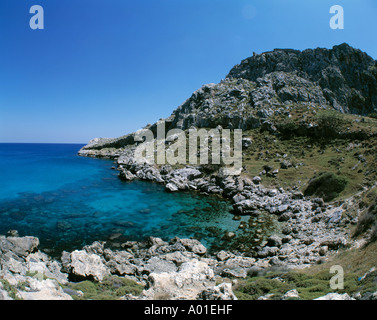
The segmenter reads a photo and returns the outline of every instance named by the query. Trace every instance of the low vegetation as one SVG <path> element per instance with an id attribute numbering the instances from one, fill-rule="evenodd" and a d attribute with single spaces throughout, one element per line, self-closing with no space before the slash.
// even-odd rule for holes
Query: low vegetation
<path id="1" fill-rule="evenodd" d="M 304 192 L 312 184 L 321 182 L 322 187 L 331 187 L 330 182 L 326 182 L 326 177 L 337 184 L 337 188 L 328 200 L 332 201 L 346 198 L 366 188 L 372 187 L 377 179 L 377 173 L 375 162 L 377 155 L 377 120 L 370 118 L 340 113 L 333 111 L 316 110 L 297 106 L 290 110 L 290 117 L 284 116 L 275 117 L 273 121 L 276 128 L 275 132 L 265 130 L 255 129 L 244 132 L 244 136 L 252 139 L 252 145 L 243 152 L 244 175 L 252 178 L 257 175 L 261 175 L 263 185 L 273 187 L 282 187 L 286 189 L 298 189 Z M 277 174 L 273 175 L 263 171 L 266 166 L 272 167 L 270 171 L 279 170 Z M 325 130 L 326 126 L 330 126 L 332 131 L 340 133 L 335 135 Z M 314 177 L 319 177 L 321 173 L 327 173 L 318 180 L 313 180 Z M 323 193 L 319 187 L 317 194 Z M 313 195 L 317 196 L 314 191 Z"/>
<path id="2" fill-rule="evenodd" d="M 68 288 L 77 291 L 81 291 L 83 294 L 83 296 L 73 295 L 73 298 L 77 300 L 116 300 L 123 296 L 127 294 L 131 294 L 135 296 L 140 295 L 144 287 L 134 281 L 128 279 L 115 276 L 110 276 L 105 278 L 102 282 L 98 283 L 97 282 L 85 281 L 69 285 Z"/>
<path id="3" fill-rule="evenodd" d="M 330 201 L 334 199 L 347 187 L 348 181 L 345 177 L 336 175 L 332 172 L 322 172 L 317 176 L 310 180 L 304 192 L 304 196 L 317 196 L 321 198 L 326 202 Z"/>
<path id="4" fill-rule="evenodd" d="M 253 276 L 239 282 L 234 288 L 234 292 L 238 299 L 243 300 L 254 300 L 264 296 L 270 300 L 280 300 L 286 292 L 296 289 L 300 298 L 292 298 L 302 300 L 312 300 L 330 293 L 336 292 L 340 294 L 347 293 L 351 295 L 359 293 L 362 295 L 375 292 L 377 288 L 376 282 L 377 278 L 377 272 L 373 272 L 363 279 L 362 278 L 363 274 L 358 274 L 350 272 L 345 274 L 344 283 L 344 288 L 336 290 L 330 288 L 330 279 L 336 274 L 331 274 L 329 270 L 324 269 L 313 273 L 301 271 L 281 272 L 273 272 L 262 275 Z"/>
<path id="5" fill-rule="evenodd" d="M 8 281 L 4 279 L 0 279 L 0 283 L 3 290 L 5 290 L 11 299 L 18 300 L 22 300 L 17 293 L 18 291 L 17 292 L 18 287 L 12 286 Z"/>
<path id="6" fill-rule="evenodd" d="M 360 215 L 356 228 L 355 228 L 353 236 L 356 238 L 361 235 L 369 233 L 368 238 L 369 243 L 375 242 L 377 239 L 377 191 L 375 187 L 369 191 L 365 196 L 360 205 L 366 207 Z"/>

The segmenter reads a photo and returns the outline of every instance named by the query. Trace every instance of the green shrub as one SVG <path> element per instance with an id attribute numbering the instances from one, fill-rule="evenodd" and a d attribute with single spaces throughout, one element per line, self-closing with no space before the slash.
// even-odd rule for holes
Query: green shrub
<path id="1" fill-rule="evenodd" d="M 373 242 L 377 240 L 377 199 L 375 199 L 368 208 L 368 209 L 364 211 L 360 217 L 354 233 L 354 237 L 356 237 L 368 231 L 368 230 L 372 230 L 371 231 L 369 242 Z"/>
<path id="2" fill-rule="evenodd" d="M 276 124 L 276 127 L 280 133 L 284 136 L 288 136 L 297 135 L 300 128 L 299 124 L 294 120 L 290 119 L 286 119 Z"/>
<path id="3" fill-rule="evenodd" d="M 307 119 L 295 120 L 290 118 L 279 121 L 275 125 L 279 132 L 284 136 L 288 138 L 294 136 L 306 136 L 318 139 L 319 138 L 331 139 L 338 138 L 344 130 L 347 125 L 351 124 L 345 118 L 344 114 L 336 111 L 321 111 L 313 117 L 308 117 Z"/>
<path id="4" fill-rule="evenodd" d="M 97 291 L 96 286 L 93 282 L 89 281 L 83 281 L 73 285 L 72 288 L 73 289 L 77 291 L 81 291 L 87 296 L 91 296 L 97 294 Z"/>
<path id="5" fill-rule="evenodd" d="M 360 216 L 354 235 L 356 237 L 362 234 L 368 230 L 373 226 L 376 221 L 376 217 L 372 214 L 368 212 L 367 212 Z"/>
<path id="6" fill-rule="evenodd" d="M 302 272 L 297 272 L 293 271 L 285 273 L 266 274 L 265 276 L 251 277 L 241 281 L 234 289 L 234 292 L 238 299 L 243 300 L 254 300 L 262 296 L 269 294 L 274 295 L 269 299 L 279 299 L 287 292 L 293 289 L 298 291 L 300 300 L 311 300 L 335 291 L 330 286 L 330 279 L 335 275 L 330 273 L 330 270 L 324 270 L 314 274 L 309 274 Z M 360 275 L 350 274 L 345 274 L 344 283 L 344 289 L 340 289 L 334 292 L 352 294 L 358 292 L 363 288 L 371 291 L 373 287 L 371 283 L 374 278 L 365 280 L 364 283 L 360 283 L 358 279 Z"/>
<path id="7" fill-rule="evenodd" d="M 346 125 L 347 121 L 346 122 L 342 113 L 335 111 L 326 111 L 318 114 L 315 118 L 315 120 L 318 126 L 317 130 L 319 135 L 326 138 L 336 138 L 342 130 Z"/>
<path id="8" fill-rule="evenodd" d="M 15 300 L 23 300 L 17 295 L 17 291 L 15 287 L 11 285 L 10 284 L 7 280 L 3 279 L 0 279 L 0 283 L 2 284 L 3 291 L 4 290 L 8 293 L 9 297 Z"/>
<path id="9" fill-rule="evenodd" d="M 131 294 L 137 296 L 141 294 L 143 287 L 134 281 L 125 278 L 114 276 L 104 277 L 104 280 L 101 282 L 84 281 L 71 285 L 72 289 L 83 292 L 84 296 L 78 299 L 89 300 L 115 300 L 127 294 Z"/>
<path id="10" fill-rule="evenodd" d="M 377 119 L 377 113 L 372 113 L 367 116 L 371 118 Z"/>
<path id="11" fill-rule="evenodd" d="M 293 288 L 285 283 L 275 279 L 255 278 L 257 279 L 252 279 L 243 285 L 239 287 L 236 291 L 236 296 L 240 295 L 241 298 L 250 300 L 254 300 L 264 295 L 269 294 L 273 294 L 275 299 L 280 297 L 286 292 Z"/>
<path id="12" fill-rule="evenodd" d="M 345 177 L 335 175 L 334 173 L 329 172 L 319 173 L 319 176 L 315 177 L 309 181 L 308 185 L 304 192 L 304 196 L 317 196 L 323 198 L 324 201 L 328 202 L 334 199 L 344 190 L 347 185 L 348 181 Z"/>

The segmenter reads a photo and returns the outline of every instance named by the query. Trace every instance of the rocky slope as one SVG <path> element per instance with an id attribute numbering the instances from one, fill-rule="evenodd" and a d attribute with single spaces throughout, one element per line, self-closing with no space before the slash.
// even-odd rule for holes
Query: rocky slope
<path id="1" fill-rule="evenodd" d="M 322 109 L 332 109 L 345 113 L 364 115 L 377 112 L 377 62 L 365 53 L 346 44 L 342 44 L 331 49 L 316 48 L 302 51 L 287 49 L 278 49 L 260 54 L 255 54 L 251 57 L 244 60 L 232 69 L 223 81 L 218 84 L 207 84 L 195 92 L 165 120 L 167 125 L 166 131 L 174 128 L 187 129 L 193 126 L 200 128 L 214 128 L 220 125 L 225 128 L 246 130 L 261 127 L 265 121 L 273 115 L 288 113 L 293 108 L 300 106 Z M 93 140 L 82 150 L 81 154 L 95 154 L 94 150 L 99 150 L 107 148 L 120 148 L 134 143 L 132 135 L 128 135 L 115 139 L 99 139 Z M 156 131 L 156 124 L 146 126 L 153 131 Z"/>

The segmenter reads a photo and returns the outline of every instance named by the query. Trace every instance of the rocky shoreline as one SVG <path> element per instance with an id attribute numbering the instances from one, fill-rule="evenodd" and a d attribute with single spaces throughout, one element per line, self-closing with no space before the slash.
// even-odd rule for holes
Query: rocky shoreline
<path id="1" fill-rule="evenodd" d="M 347 227 L 355 222 L 352 216 L 347 216 L 346 203 L 327 204 L 320 198 L 306 198 L 299 190 L 287 191 L 282 188 L 276 189 L 265 188 L 261 183 L 261 179 L 258 175 L 252 179 L 246 177 L 221 175 L 222 169 L 209 173 L 202 166 L 175 169 L 167 165 L 159 167 L 145 163 L 136 162 L 132 156 L 132 148 L 117 158 L 117 154 L 100 155 L 115 158 L 118 166 L 120 180 L 130 181 L 137 179 L 164 184 L 167 192 L 177 192 L 187 190 L 195 191 L 205 195 L 211 194 L 220 196 L 231 201 L 233 209 L 234 220 L 238 220 L 242 217 L 249 217 L 248 224 L 241 220 L 239 228 L 247 228 L 252 229 L 256 227 L 255 220 L 263 215 L 274 216 L 278 222 L 277 230 L 268 239 L 255 232 L 256 238 L 251 240 L 252 250 L 247 250 L 241 243 L 235 254 L 246 253 L 264 264 L 284 266 L 288 268 L 304 268 L 320 261 L 325 255 L 334 253 L 341 248 L 351 247 Z M 230 233 L 223 236 L 231 241 L 235 235 Z M 90 154 L 83 148 L 78 154 L 86 156 Z M 90 156 L 98 156 L 92 152 Z"/>
<path id="2" fill-rule="evenodd" d="M 289 191 L 264 187 L 259 176 L 250 179 L 246 177 L 222 175 L 222 168 L 209 172 L 202 166 L 195 167 L 175 168 L 167 166 L 158 167 L 134 161 L 131 147 L 119 156 L 115 153 L 103 154 L 88 154 L 85 149 L 80 151 L 81 156 L 101 156 L 116 159 L 120 178 L 129 181 L 137 179 L 164 184 L 168 193 L 189 190 L 209 195 L 214 194 L 232 201 L 234 220 L 238 220 L 242 217 L 249 217 L 248 222 L 240 221 L 240 228 L 252 229 L 256 227 L 254 220 L 265 215 L 275 216 L 279 225 L 273 234 L 264 237 L 256 230 L 255 239 L 246 245 L 240 238 L 236 250 L 211 252 L 198 240 L 173 238 L 168 243 L 159 238 L 150 237 L 148 241 L 141 242 L 129 241 L 121 244 L 122 249 L 114 250 L 107 247 L 105 242 L 96 242 L 79 250 L 71 252 L 63 252 L 60 259 L 54 259 L 38 249 L 40 239 L 33 237 L 18 237 L 16 231 L 7 236 L 0 236 L 0 295 L 3 299 L 48 300 L 55 299 L 62 300 L 81 296 L 81 291 L 72 289 L 71 284 L 86 281 L 100 283 L 110 275 L 130 279 L 144 288 L 140 295 L 127 294 L 117 298 L 126 300 L 185 299 L 193 300 L 198 299 L 237 299 L 232 290 L 237 281 L 244 279 L 251 275 L 272 270 L 288 271 L 306 268 L 316 264 L 325 262 L 328 257 L 337 253 L 339 249 L 351 247 L 352 242 L 347 232 L 349 224 L 355 223 L 347 214 L 347 202 L 339 202 L 328 205 L 321 198 L 307 198 L 297 190 Z M 236 235 L 229 233 L 224 235 L 225 241 L 235 241 Z"/>
<path id="3" fill-rule="evenodd" d="M 100 283 L 110 276 L 126 278 L 136 282 L 144 288 L 140 295 L 127 294 L 118 298 L 127 300 L 184 299 L 228 300 L 237 299 L 232 290 L 232 286 L 251 275 L 272 270 L 294 270 L 301 269 L 326 261 L 327 257 L 337 253 L 339 249 L 351 247 L 351 242 L 346 227 L 353 222 L 345 209 L 345 203 L 329 205 L 319 198 L 305 198 L 301 192 L 264 188 L 258 176 L 253 179 L 221 175 L 221 170 L 208 174 L 202 167 L 188 167 L 176 169 L 166 166 L 159 168 L 146 164 L 136 163 L 127 151 L 118 159 L 113 153 L 107 157 L 117 158 L 120 179 L 128 180 L 138 179 L 165 184 L 167 192 L 174 192 L 182 190 L 193 190 L 206 194 L 216 194 L 232 201 L 234 218 L 236 221 L 242 216 L 250 217 L 249 223 L 240 220 L 240 228 L 255 228 L 253 221 L 264 213 L 275 216 L 279 222 L 279 227 L 274 234 L 264 237 L 256 232 L 256 237 L 246 248 L 241 239 L 237 250 L 211 252 L 196 239 L 172 239 L 168 242 L 151 237 L 145 242 L 128 241 L 121 244 L 122 249 L 114 250 L 108 248 L 104 242 L 96 242 L 79 250 L 71 252 L 63 252 L 60 259 L 54 259 L 38 249 L 39 239 L 32 237 L 18 237 L 15 232 L 10 236 L 0 236 L 0 294 L 3 299 L 47 300 L 56 299 L 70 299 L 82 295 L 81 291 L 70 288 L 70 284 L 88 280 L 95 283 Z M 235 234 L 224 234 L 225 240 L 234 241 Z M 13 289 L 12 294 L 8 293 L 9 286 Z M 295 293 L 289 292 L 287 297 Z"/>
<path id="4" fill-rule="evenodd" d="M 123 244 L 124 250 L 113 251 L 107 248 L 104 243 L 96 242 L 79 250 L 71 252 L 63 252 L 60 260 L 54 260 L 45 253 L 38 250 L 39 238 L 31 237 L 0 236 L 0 300 L 71 300 L 84 294 L 78 290 L 72 289 L 72 284 L 88 281 L 95 283 L 100 283 L 109 277 L 114 276 L 128 279 L 133 281 L 144 288 L 140 295 L 126 294 L 118 299 L 129 300 L 237 300 L 232 290 L 232 286 L 249 275 L 268 270 L 274 257 L 256 259 L 251 257 L 238 256 L 230 252 L 222 251 L 215 256 L 209 255 L 206 248 L 198 241 L 194 239 L 183 239 L 175 238 L 168 242 L 152 237 L 146 242 L 128 242 Z M 278 245 L 279 239 L 275 237 L 271 237 L 270 241 Z"/>

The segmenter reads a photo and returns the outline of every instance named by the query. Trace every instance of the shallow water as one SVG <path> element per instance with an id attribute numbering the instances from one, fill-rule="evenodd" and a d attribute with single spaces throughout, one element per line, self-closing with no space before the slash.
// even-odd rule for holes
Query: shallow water
<path id="1" fill-rule="evenodd" d="M 228 202 L 215 197 L 203 196 L 193 192 L 167 193 L 162 185 L 142 181 L 124 182 L 117 178 L 117 171 L 110 169 L 114 164 L 109 160 L 87 158 L 77 156 L 77 152 L 83 145 L 45 144 L 0 144 L 0 234 L 5 234 L 9 230 L 17 230 L 21 236 L 30 235 L 39 237 L 42 247 L 57 252 L 76 249 L 97 240 L 104 240 L 116 245 L 127 240 L 142 240 L 150 236 L 160 237 L 166 240 L 176 237 L 194 237 L 210 248 L 226 247 L 226 242 L 220 240 L 226 231 L 241 232 L 238 228 L 241 221 L 234 221 L 230 212 L 231 206 Z M 242 221 L 247 221 L 247 217 L 243 217 Z"/>

